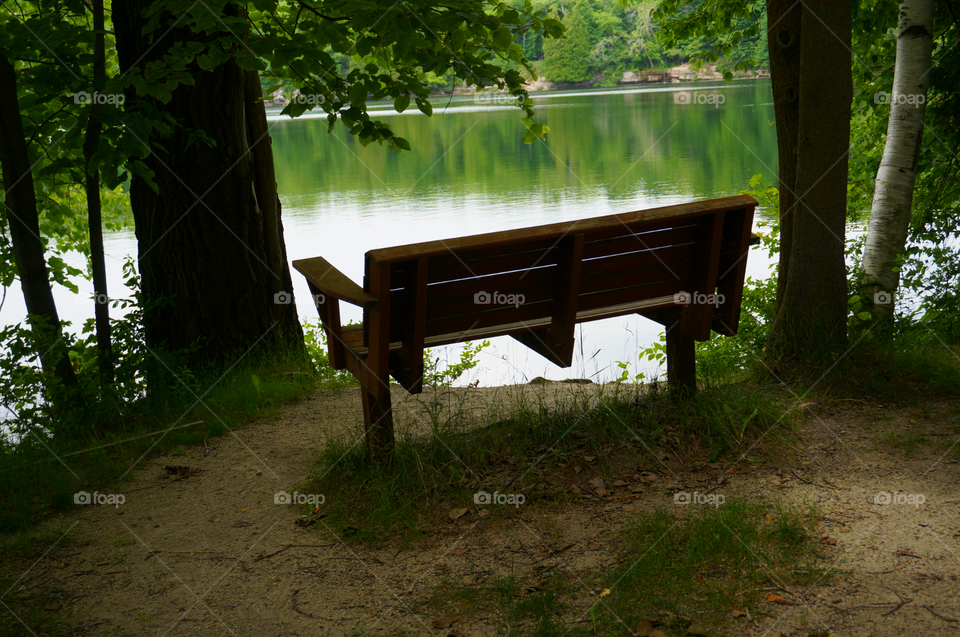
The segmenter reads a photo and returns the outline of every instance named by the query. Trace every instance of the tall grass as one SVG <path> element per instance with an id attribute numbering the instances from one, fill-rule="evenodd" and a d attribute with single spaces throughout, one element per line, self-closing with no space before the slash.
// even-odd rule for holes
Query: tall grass
<path id="1" fill-rule="evenodd" d="M 368 463 L 361 429 L 331 438 L 321 452 L 316 472 L 305 488 L 327 495 L 328 522 L 364 542 L 399 536 L 409 541 L 443 517 L 450 508 L 474 506 L 473 493 L 524 489 L 528 493 L 546 481 L 564 479 L 583 455 L 595 458 L 596 468 L 609 476 L 639 462 L 661 466 L 654 454 L 668 448 L 673 455 L 715 460 L 742 450 L 763 435 L 773 442 L 788 432 L 794 420 L 773 394 L 754 386 L 716 386 L 704 388 L 694 398 L 680 402 L 668 398 L 658 384 L 647 386 L 607 386 L 594 391 L 578 386 L 553 406 L 543 399 L 518 397 L 518 401 L 498 406 L 482 421 L 476 421 L 459 408 L 427 403 L 424 409 L 429 422 L 428 435 L 401 431 L 389 465 Z M 547 491 L 536 496 L 541 501 L 564 499 L 566 495 Z"/>

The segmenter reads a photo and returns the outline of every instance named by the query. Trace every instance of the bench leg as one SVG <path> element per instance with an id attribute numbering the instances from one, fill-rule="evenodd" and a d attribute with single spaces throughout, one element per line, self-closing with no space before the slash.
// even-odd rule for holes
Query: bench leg
<path id="1" fill-rule="evenodd" d="M 668 324 L 666 328 L 666 346 L 668 382 L 673 392 L 680 397 L 692 395 L 696 392 L 696 376 L 695 343 L 694 339 L 680 333 L 680 321 L 672 321 L 672 326 Z"/>
<path id="2" fill-rule="evenodd" d="M 394 443 L 394 432 L 392 416 L 391 396 L 388 388 L 379 399 L 368 387 L 360 386 L 366 435 L 366 443 L 368 459 L 371 463 L 387 464 L 389 461 Z"/>

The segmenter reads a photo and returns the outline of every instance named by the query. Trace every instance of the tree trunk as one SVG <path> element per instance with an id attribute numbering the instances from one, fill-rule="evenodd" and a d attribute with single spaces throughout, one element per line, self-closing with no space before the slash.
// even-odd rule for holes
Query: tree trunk
<path id="1" fill-rule="evenodd" d="M 780 258 L 778 274 L 778 299 L 782 294 L 788 272 L 792 241 L 792 214 L 796 201 L 796 161 L 799 121 L 800 34 L 801 28 L 802 4 L 785 0 L 767 0 L 767 23 L 771 26 L 768 35 L 768 46 L 778 149 L 779 178 L 778 189 L 780 229 Z"/>
<path id="2" fill-rule="evenodd" d="M 786 273 L 782 272 L 768 348 L 768 361 L 775 366 L 825 362 L 846 343 L 846 300 L 847 292 L 844 249 L 850 120 L 852 98 L 851 43 L 852 9 L 850 0 L 818 0 L 803 4 L 800 32 L 799 101 L 795 173 L 796 185 L 794 207 L 786 216 L 789 238 Z"/>
<path id="3" fill-rule="evenodd" d="M 103 239 L 99 171 L 96 166 L 91 166 L 91 161 L 99 146 L 101 126 L 96 100 L 92 100 L 90 117 L 86 131 L 83 146 L 85 169 L 85 189 L 87 200 L 91 261 L 94 289 L 94 304 L 98 357 L 98 365 L 101 387 L 105 388 L 112 384 L 114 379 L 107 284 Z M 98 90 L 103 87 L 99 80 L 105 79 L 104 15 L 103 0 L 93 0 L 94 46 L 94 82 Z"/>
<path id="4" fill-rule="evenodd" d="M 42 367 L 49 380 L 48 389 L 51 400 L 55 406 L 62 406 L 69 398 L 64 392 L 72 392 L 79 387 L 63 339 L 60 322 L 51 287 L 45 259 L 45 246 L 40 236 L 38 211 L 27 146 L 20 114 L 15 70 L 5 53 L 0 49 L 0 157 L 5 193 L 5 215 L 8 222 L 17 269 L 28 315 Z"/>
<path id="5" fill-rule="evenodd" d="M 145 330 L 150 346 L 182 351 L 196 344 L 194 360 L 229 362 L 262 340 L 279 341 L 296 348 L 303 348 L 302 333 L 292 295 L 291 279 L 285 252 L 271 146 L 257 72 L 246 72 L 231 60 L 207 71 L 189 65 L 195 86 L 178 85 L 167 104 L 153 104 L 181 122 L 168 138 L 150 140 L 152 152 L 143 162 L 152 170 L 159 192 L 155 192 L 137 175 L 131 181 L 131 199 L 138 241 L 142 291 L 147 303 L 171 300 L 147 311 Z M 170 29 L 180 16 L 164 15 L 158 29 L 144 36 L 142 11 L 152 0 L 132 0 L 114 5 L 117 47 L 122 73 L 138 73 L 150 63 L 161 60 L 175 42 L 202 41 L 207 37 L 181 27 Z M 187 134 L 190 129 L 202 131 L 216 142 L 215 148 Z M 139 98 L 129 89 L 127 105 Z"/>
<path id="6" fill-rule="evenodd" d="M 899 258 L 905 247 L 910 221 L 916 171 L 921 147 L 933 40 L 934 0 L 907 0 L 900 5 L 900 14 L 893 91 L 888 102 L 890 109 L 887 136 L 882 159 L 877 174 L 870 221 L 862 258 L 863 280 L 868 305 L 872 305 L 874 317 L 881 319 L 881 326 L 892 321 L 896 291 L 899 285 Z"/>

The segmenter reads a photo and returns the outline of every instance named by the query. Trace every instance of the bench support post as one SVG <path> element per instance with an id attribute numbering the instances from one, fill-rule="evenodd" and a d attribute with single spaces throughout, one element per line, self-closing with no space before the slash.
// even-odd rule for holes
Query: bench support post
<path id="1" fill-rule="evenodd" d="M 391 405 L 389 365 L 390 330 L 391 320 L 389 303 L 381 302 L 367 310 L 364 323 L 369 351 L 360 376 L 368 455 L 370 462 L 388 462 L 394 445 L 394 432 Z M 378 299 L 389 299 L 391 265 L 372 263 L 368 253 L 367 273 L 365 280 L 366 292 Z"/>
<path id="2" fill-rule="evenodd" d="M 391 397 L 389 390 L 380 397 L 375 396 L 368 387 L 361 386 L 361 397 L 365 427 L 367 456 L 369 462 L 385 463 L 389 461 L 394 443 L 394 431 L 393 427 Z M 388 382 L 385 378 L 383 382 Z"/>
<path id="3" fill-rule="evenodd" d="M 696 391 L 696 376 L 695 343 L 694 339 L 682 333 L 679 315 L 677 318 L 666 325 L 666 350 L 668 383 L 672 391 L 679 397 L 692 396 Z"/>

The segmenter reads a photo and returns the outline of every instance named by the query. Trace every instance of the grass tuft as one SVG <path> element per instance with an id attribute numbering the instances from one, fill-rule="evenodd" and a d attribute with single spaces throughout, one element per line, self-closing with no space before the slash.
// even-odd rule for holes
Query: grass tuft
<path id="1" fill-rule="evenodd" d="M 616 385 L 587 390 L 580 386 L 555 405 L 520 394 L 512 404 L 493 408 L 494 414 L 482 423 L 467 416 L 464 409 L 435 400 L 424 405 L 424 415 L 431 427 L 428 435 L 400 432 L 390 466 L 368 463 L 362 430 L 329 439 L 319 458 L 317 470 L 305 489 L 327 495 L 327 523 L 361 541 L 374 542 L 398 536 L 408 542 L 442 520 L 451 508 L 473 508 L 475 492 L 523 492 L 540 502 L 565 501 L 570 486 L 576 483 L 578 466 L 611 478 L 627 467 L 647 466 L 657 471 L 664 465 L 658 454 L 713 461 L 749 450 L 755 440 L 777 441 L 790 432 L 795 419 L 774 395 L 758 386 L 709 386 L 687 401 L 677 402 L 666 396 L 659 384 L 640 387 Z M 511 507 L 503 507 L 499 513 L 507 515 Z"/>

